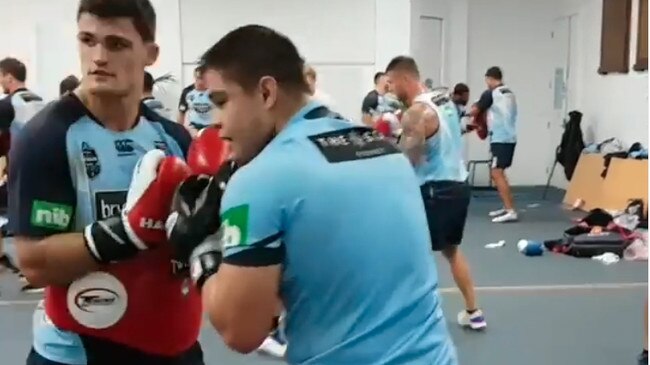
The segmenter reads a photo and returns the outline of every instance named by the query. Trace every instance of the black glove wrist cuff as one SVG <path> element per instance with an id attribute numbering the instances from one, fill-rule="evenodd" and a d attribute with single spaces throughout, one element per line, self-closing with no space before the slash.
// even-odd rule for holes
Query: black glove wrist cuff
<path id="1" fill-rule="evenodd" d="M 217 272 L 222 260 L 222 254 L 219 247 L 220 241 L 215 242 L 211 240 L 207 240 L 195 248 L 189 260 L 191 277 L 197 288 L 201 290 L 206 280 Z"/>
<path id="2" fill-rule="evenodd" d="M 116 216 L 104 220 L 95 222 L 85 227 L 84 232 L 84 238 L 86 246 L 93 258 L 100 264 L 107 264 L 124 260 L 134 256 L 140 251 L 129 237 L 121 220 L 121 216 Z"/>

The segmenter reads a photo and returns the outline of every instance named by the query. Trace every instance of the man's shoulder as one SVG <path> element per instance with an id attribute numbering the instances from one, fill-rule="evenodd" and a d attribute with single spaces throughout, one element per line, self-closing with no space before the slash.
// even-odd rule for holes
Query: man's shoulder
<path id="1" fill-rule="evenodd" d="M 375 90 L 370 90 L 372 91 L 368 92 L 364 98 L 364 100 L 368 100 L 377 99 L 379 98 L 379 95 L 377 91 Z"/>
<path id="2" fill-rule="evenodd" d="M 25 102 L 42 101 L 43 101 L 43 98 L 35 92 L 29 89 L 22 89 L 20 90 L 15 92 L 11 94 L 11 100 L 15 100 L 19 99 Z"/>
<path id="3" fill-rule="evenodd" d="M 47 104 L 38 112 L 30 120 L 21 131 L 21 139 L 26 138 L 41 138 L 46 139 L 63 137 L 71 125 L 87 114 L 86 109 L 76 96 L 68 94 Z"/>
<path id="4" fill-rule="evenodd" d="M 149 122 L 158 124 L 162 128 L 163 132 L 169 136 L 177 142 L 185 155 L 191 142 L 191 136 L 185 127 L 178 123 L 170 120 L 150 108 L 143 103 L 142 108 L 142 114 Z"/>

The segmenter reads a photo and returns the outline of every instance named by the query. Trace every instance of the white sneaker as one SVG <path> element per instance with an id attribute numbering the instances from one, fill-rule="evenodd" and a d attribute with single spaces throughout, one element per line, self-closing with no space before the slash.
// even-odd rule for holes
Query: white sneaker
<path id="1" fill-rule="evenodd" d="M 257 351 L 261 352 L 274 357 L 279 358 L 284 358 L 286 352 L 287 344 L 283 341 L 275 336 L 269 335 L 260 346 Z"/>
<path id="2" fill-rule="evenodd" d="M 505 213 L 492 219 L 493 224 L 494 223 L 499 223 L 514 222 L 518 220 L 518 216 L 517 212 L 513 210 L 510 210 Z"/>
<path id="3" fill-rule="evenodd" d="M 488 213 L 489 217 L 497 217 L 502 215 L 506 213 L 508 211 L 504 208 L 502 208 L 497 210 L 491 211 Z"/>
<path id="4" fill-rule="evenodd" d="M 484 316 L 480 309 L 470 314 L 465 310 L 460 312 L 457 317 L 458 324 L 463 327 L 469 328 L 473 330 L 484 330 L 487 326 Z"/>

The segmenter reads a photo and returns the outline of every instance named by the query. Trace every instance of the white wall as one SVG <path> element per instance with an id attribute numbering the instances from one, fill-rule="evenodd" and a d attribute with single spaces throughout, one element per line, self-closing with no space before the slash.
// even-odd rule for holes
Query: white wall
<path id="1" fill-rule="evenodd" d="M 418 27 L 415 25 L 420 16 L 429 16 L 443 19 L 443 57 L 442 84 L 452 86 L 456 83 L 465 81 L 467 76 L 468 12 L 469 0 L 411 0 L 411 6 L 410 13 L 411 23 L 409 27 L 411 44 L 422 42 L 426 42 L 427 34 L 418 34 Z"/>
<path id="2" fill-rule="evenodd" d="M 344 0 L 333 0 L 326 2 L 311 2 L 300 0 L 283 0 L 281 6 L 268 7 L 266 0 L 252 0 L 235 2 L 224 0 L 183 0 L 181 4 L 181 30 L 183 42 L 183 62 L 186 64 L 195 62 L 203 52 L 229 31 L 243 25 L 256 23 L 269 26 L 289 36 L 309 63 L 313 65 L 319 75 L 318 80 L 319 86 L 324 92 L 333 95 L 340 112 L 350 117 L 358 117 L 360 101 L 367 88 L 366 80 L 372 79 L 374 68 L 375 46 L 375 0 L 359 0 L 351 2 Z"/>
<path id="3" fill-rule="evenodd" d="M 503 68 L 506 80 L 518 96 L 520 110 L 519 137 L 515 162 L 509 176 L 513 184 L 542 184 L 553 159 L 553 151 L 558 142 L 557 131 L 549 131 L 549 123 L 558 123 L 552 107 L 553 48 L 550 36 L 554 19 L 577 13 L 572 51 L 571 108 L 581 109 L 585 115 L 584 125 L 587 140 L 600 140 L 613 135 L 629 144 L 637 140 L 648 143 L 647 73 L 601 76 L 597 74 L 600 45 L 601 0 L 561 0 L 539 1 L 503 0 L 372 0 L 315 2 L 300 0 L 276 0 L 275 8 L 262 7 L 264 0 L 237 2 L 222 0 L 152 0 L 158 14 L 158 41 L 161 47 L 161 58 L 150 70 L 156 76 L 170 71 L 180 82 L 165 86 L 166 93 L 157 93 L 170 107 L 174 107 L 183 86 L 191 82 L 193 63 L 204 50 L 230 29 L 246 23 L 259 23 L 273 26 L 291 37 L 307 59 L 318 70 L 320 89 L 334 97 L 340 112 L 354 119 L 359 117 L 361 99 L 372 86 L 372 74 L 383 69 L 393 56 L 411 53 L 411 41 L 427 38 L 412 25 L 421 14 L 444 19 L 443 40 L 443 83 L 452 86 L 459 81 L 468 83 L 475 99 L 484 88 L 483 75 L 488 66 L 498 65 Z M 75 11 L 78 0 L 34 0 L 19 2 L 0 0 L 5 18 L 0 36 L 0 56 L 12 55 L 26 61 L 30 86 L 47 97 L 55 97 L 60 79 L 71 73 L 79 74 L 75 35 Z M 467 138 L 469 159 L 482 159 L 488 156 L 488 145 L 471 135 Z M 635 49 L 637 23 L 633 22 L 633 36 L 631 49 Z M 484 182 L 486 175 L 481 173 L 476 181 Z"/>
<path id="4" fill-rule="evenodd" d="M 383 70 L 392 56 L 409 52 L 410 0 L 335 0 L 327 2 L 308 2 L 300 0 L 282 0 L 270 9 L 264 0 L 235 2 L 223 0 L 152 0 L 158 16 L 157 41 L 161 48 L 160 59 L 150 70 L 155 77 L 169 72 L 177 78 L 178 83 L 163 85 L 164 90 L 154 92 L 169 106 L 174 108 L 183 86 L 191 82 L 191 71 L 200 54 L 228 31 L 247 22 L 269 25 L 289 35 L 309 62 L 314 65 L 319 75 L 319 87 L 334 97 L 340 112 L 354 119 L 359 118 L 361 100 L 372 87 L 372 77 L 376 71 Z M 0 0 L 4 17 L 0 40 L 0 56 L 14 56 L 26 63 L 28 70 L 28 85 L 48 99 L 57 97 L 59 80 L 71 73 L 81 76 L 76 48 L 76 8 L 79 0 L 35 0 L 16 2 Z"/>
<path id="5" fill-rule="evenodd" d="M 537 185 L 545 182 L 547 168 L 551 163 L 557 141 L 551 139 L 547 125 L 552 119 L 552 97 L 551 82 L 552 78 L 551 29 L 558 1 L 484 0 L 469 0 L 469 11 L 468 41 L 468 81 L 473 98 L 478 98 L 485 88 L 484 75 L 489 66 L 500 66 L 504 74 L 505 83 L 512 88 L 517 98 L 519 115 L 517 130 L 518 139 L 513 166 L 508 172 L 508 176 L 514 185 Z M 467 139 L 469 146 L 468 158 L 473 159 L 483 159 L 489 157 L 488 142 L 479 141 L 475 134 L 471 134 Z M 487 183 L 487 174 L 482 174 L 477 176 L 477 182 Z"/>
<path id="6" fill-rule="evenodd" d="M 638 0 L 633 0 L 630 49 L 630 72 L 626 74 L 598 75 L 597 70 L 599 66 L 602 13 L 602 0 L 566 0 L 558 10 L 558 16 L 563 15 L 578 14 L 576 30 L 578 39 L 572 51 L 579 65 L 576 77 L 579 90 L 577 96 L 576 107 L 584 113 L 583 129 L 587 142 L 601 141 L 610 137 L 617 137 L 628 146 L 638 141 L 648 146 L 648 73 L 632 71 L 632 66 L 636 61 L 636 49 Z"/>

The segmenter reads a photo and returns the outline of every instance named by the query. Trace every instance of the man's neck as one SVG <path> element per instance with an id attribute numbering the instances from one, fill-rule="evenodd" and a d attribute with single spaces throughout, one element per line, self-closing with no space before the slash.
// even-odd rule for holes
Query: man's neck
<path id="1" fill-rule="evenodd" d="M 378 93 L 376 94 L 383 95 L 385 94 L 385 91 L 377 87 L 376 86 L 375 91 Z"/>
<path id="2" fill-rule="evenodd" d="M 140 100 L 135 92 L 130 95 L 125 97 L 117 96 L 113 97 L 105 95 L 93 95 L 81 89 L 76 92 L 81 101 L 92 114 L 106 128 L 115 131 L 125 131 L 131 129 L 137 121 L 138 116 L 140 112 Z"/>
<path id="3" fill-rule="evenodd" d="M 152 99 L 155 97 L 150 93 L 143 93 L 143 98 L 141 99 Z"/>
<path id="4" fill-rule="evenodd" d="M 8 88 L 9 92 L 9 94 L 15 93 L 16 91 L 21 89 L 25 89 L 25 83 L 15 83 Z"/>
<path id="5" fill-rule="evenodd" d="M 411 88 L 409 92 L 409 96 L 406 101 L 406 105 L 410 107 L 413 103 L 416 97 L 417 97 L 423 93 L 426 92 L 426 88 L 421 84 L 419 83 L 415 83 Z"/>
<path id="6" fill-rule="evenodd" d="M 283 129 L 284 129 L 293 116 L 299 111 L 309 102 L 310 98 L 306 95 L 302 95 L 300 99 L 295 99 L 288 95 L 286 95 L 285 98 L 286 102 L 284 105 L 278 106 L 276 119 L 275 124 L 275 134 L 277 134 Z"/>

